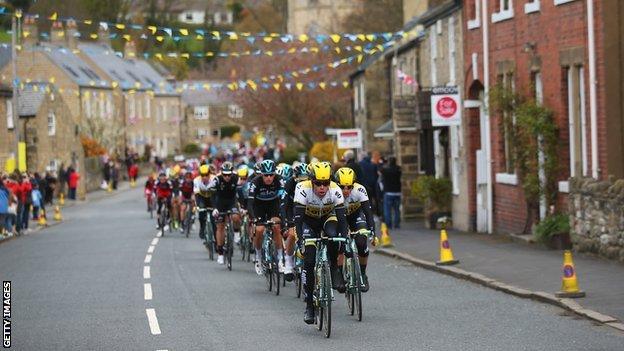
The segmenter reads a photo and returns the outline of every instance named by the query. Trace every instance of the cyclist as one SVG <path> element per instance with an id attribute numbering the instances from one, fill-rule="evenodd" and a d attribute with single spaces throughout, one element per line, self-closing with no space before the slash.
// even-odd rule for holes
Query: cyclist
<path id="1" fill-rule="evenodd" d="M 295 191 L 294 204 L 294 216 L 297 233 L 301 235 L 302 239 L 320 237 L 322 232 L 329 237 L 345 237 L 348 231 L 345 214 L 344 199 L 341 191 L 337 184 L 331 181 L 331 165 L 327 162 L 314 163 L 311 169 L 310 180 L 297 184 Z M 306 245 L 304 247 L 304 267 L 302 279 L 304 285 L 306 308 L 304 316 L 304 322 L 311 325 L 314 321 L 315 314 L 312 296 L 315 282 L 315 276 L 316 244 Z M 337 258 L 339 251 L 339 244 L 331 242 L 327 247 L 331 270 L 332 286 L 342 294 L 345 290 L 344 280 L 337 267 Z"/>
<path id="2" fill-rule="evenodd" d="M 251 217 L 256 223 L 254 242 L 255 252 L 255 267 L 257 275 L 262 275 L 263 271 L 261 263 L 261 247 L 265 228 L 261 223 L 271 220 L 275 223 L 273 230 L 275 245 L 277 249 L 278 267 L 280 273 L 284 273 L 284 266 L 282 262 L 283 256 L 283 247 L 280 235 L 280 198 L 283 192 L 283 183 L 280 177 L 276 175 L 276 167 L 274 161 L 270 160 L 263 160 L 259 166 L 260 172 L 252 181 L 250 185 L 247 208 Z"/>
<path id="3" fill-rule="evenodd" d="M 284 192 L 281 203 L 281 211 L 287 230 L 285 236 L 286 240 L 285 247 L 285 262 L 284 277 L 286 281 L 292 281 L 293 277 L 294 261 L 294 251 L 296 239 L 293 217 L 293 207 L 294 193 L 297 183 L 308 179 L 307 164 L 300 163 L 289 170 L 284 169 L 285 172 L 289 179 L 285 181 Z"/>
<path id="4" fill-rule="evenodd" d="M 233 166 L 231 162 L 227 161 L 221 165 L 221 171 L 219 175 L 211 180 L 209 185 L 209 189 L 214 190 L 216 196 L 214 216 L 217 220 L 216 240 L 217 244 L 218 264 L 224 264 L 224 252 L 223 248 L 225 240 L 225 218 L 227 210 L 232 212 L 231 218 L 234 224 L 234 242 L 240 241 L 240 216 L 238 213 L 237 200 L 236 200 L 238 177 L 233 171 Z"/>
<path id="5" fill-rule="evenodd" d="M 210 169 L 208 165 L 205 164 L 199 167 L 199 176 L 194 179 L 194 191 L 196 204 L 198 208 L 203 210 L 199 212 L 200 231 L 199 234 L 200 238 L 205 240 L 207 243 L 206 232 L 206 224 L 208 219 L 210 219 L 210 224 L 214 232 L 214 227 L 212 219 L 209 213 L 213 208 L 212 193 L 209 188 L 211 177 Z"/>
<path id="6" fill-rule="evenodd" d="M 237 174 L 238 176 L 237 195 L 238 202 L 243 216 L 248 212 L 247 208 L 250 184 L 253 176 L 253 170 L 245 165 L 239 167 Z M 249 221 L 246 230 L 247 236 L 250 236 L 253 228 L 251 221 Z"/>
<path id="7" fill-rule="evenodd" d="M 180 186 L 181 199 L 180 214 L 179 218 L 184 219 L 187 211 L 187 205 L 193 207 L 193 201 L 194 185 L 193 176 L 192 172 L 187 170 L 181 183 Z M 182 231 L 185 229 L 181 227 L 180 230 Z"/>
<path id="8" fill-rule="evenodd" d="M 157 213 L 158 223 L 160 223 L 161 211 L 164 203 L 167 207 L 170 214 L 171 212 L 172 186 L 171 182 L 167 178 L 166 173 L 162 172 L 158 175 L 158 180 L 154 186 L 158 205 L 157 209 Z M 163 229 L 168 230 L 168 226 L 167 222 L 168 218 L 166 218 L 164 228 L 160 228 L 160 224 L 156 229 Z"/>
<path id="9" fill-rule="evenodd" d="M 144 193 L 147 200 L 147 212 L 150 212 L 151 203 L 154 189 L 155 183 L 156 182 L 154 174 L 150 174 L 147 180 L 146 181 L 144 188 Z"/>
<path id="10" fill-rule="evenodd" d="M 346 213 L 346 217 L 349 228 L 352 233 L 362 229 L 369 229 L 372 233 L 372 238 L 375 238 L 375 224 L 369 198 L 364 186 L 355 181 L 355 172 L 350 167 L 341 167 L 335 174 L 335 179 L 338 185 L 342 189 L 342 193 L 345 199 Z M 355 240 L 358 252 L 362 278 L 364 285 L 361 292 L 367 292 L 369 289 L 369 282 L 366 274 L 366 270 L 369 253 L 367 242 L 367 237 L 360 235 L 356 235 Z M 339 258 L 339 269 L 342 273 L 343 254 Z M 376 240 L 371 241 L 374 245 Z"/>
<path id="11" fill-rule="evenodd" d="M 172 185 L 172 211 L 171 213 L 173 221 L 173 228 L 176 229 L 179 227 L 180 199 L 180 173 L 181 167 L 176 164 L 170 169 L 169 178 Z"/>

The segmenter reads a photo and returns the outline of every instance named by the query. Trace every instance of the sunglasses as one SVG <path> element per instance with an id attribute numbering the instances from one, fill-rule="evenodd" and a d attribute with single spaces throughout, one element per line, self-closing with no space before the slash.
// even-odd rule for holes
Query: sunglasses
<path id="1" fill-rule="evenodd" d="M 313 185 L 318 186 L 324 186 L 326 187 L 330 185 L 330 181 L 328 180 L 326 181 L 313 181 Z"/>
<path id="2" fill-rule="evenodd" d="M 340 185 L 341 189 L 346 190 L 344 189 L 351 190 L 353 189 L 353 186 L 352 185 L 348 185 L 346 186 L 341 186 Z"/>
<path id="3" fill-rule="evenodd" d="M 269 177 L 273 177 L 276 175 L 274 174 L 263 174 L 262 176 L 267 178 Z"/>

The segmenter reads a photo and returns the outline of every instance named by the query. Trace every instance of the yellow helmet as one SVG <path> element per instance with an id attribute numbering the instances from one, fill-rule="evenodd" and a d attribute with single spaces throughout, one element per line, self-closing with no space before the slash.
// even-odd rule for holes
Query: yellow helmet
<path id="1" fill-rule="evenodd" d="M 237 172 L 238 177 L 243 178 L 249 177 L 248 176 L 248 168 L 246 167 L 240 167 Z"/>
<path id="2" fill-rule="evenodd" d="M 210 171 L 210 169 L 208 165 L 204 164 L 205 165 L 200 166 L 199 171 L 200 175 L 205 176 L 209 175 Z"/>
<path id="3" fill-rule="evenodd" d="M 331 176 L 331 166 L 329 162 L 320 162 L 312 165 L 311 170 L 311 176 L 313 180 L 330 180 Z"/>
<path id="4" fill-rule="evenodd" d="M 352 186 L 355 180 L 355 175 L 354 170 L 348 167 L 343 167 L 339 169 L 338 169 L 336 173 L 335 174 L 335 178 L 339 185 L 342 186 Z"/>
<path id="5" fill-rule="evenodd" d="M 181 168 L 180 166 L 176 164 L 173 168 L 172 171 L 172 175 L 176 175 L 180 172 Z"/>

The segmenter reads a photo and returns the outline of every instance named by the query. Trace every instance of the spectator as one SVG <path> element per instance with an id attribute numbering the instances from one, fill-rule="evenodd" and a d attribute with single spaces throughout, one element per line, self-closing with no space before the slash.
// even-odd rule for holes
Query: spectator
<path id="1" fill-rule="evenodd" d="M 52 173 L 53 172 L 45 172 L 46 190 L 45 188 L 44 203 L 47 204 L 52 205 L 53 203 L 54 194 L 56 190 L 57 184 L 57 180 Z"/>
<path id="2" fill-rule="evenodd" d="M 12 178 L 4 175 L 3 180 L 6 187 L 9 191 L 9 201 L 8 214 L 5 225 L 8 231 L 15 233 L 14 228 L 17 224 L 17 214 L 18 200 L 16 196 L 18 189 L 18 183 L 16 179 L 14 174 Z"/>
<path id="3" fill-rule="evenodd" d="M 76 200 L 76 191 L 80 177 L 79 173 L 71 167 L 69 167 L 68 170 L 68 187 L 69 189 L 68 198 L 72 200 Z"/>
<path id="4" fill-rule="evenodd" d="M 29 225 L 30 205 L 32 204 L 31 197 L 32 185 L 30 181 L 29 175 L 27 173 L 23 173 L 19 179 L 19 192 L 16 194 L 18 198 L 18 206 L 16 227 L 18 232 L 29 232 Z"/>
<path id="5" fill-rule="evenodd" d="M 377 209 L 380 205 L 377 203 L 376 190 L 376 185 L 378 178 L 378 169 L 376 164 L 371 161 L 371 153 L 368 153 L 360 162 L 359 164 L 362 170 L 362 177 L 359 182 L 366 188 L 372 207 L 374 213 L 377 213 Z"/>
<path id="6" fill-rule="evenodd" d="M 62 162 L 58 171 L 58 188 L 59 186 L 58 193 L 60 197 L 60 194 L 65 194 L 65 189 L 68 182 L 68 174 L 63 163 Z"/>
<path id="7" fill-rule="evenodd" d="M 33 220 L 37 220 L 40 215 L 45 217 L 45 210 L 43 207 L 43 197 L 39 189 L 39 185 L 34 181 L 32 184 L 31 196 L 32 212 L 32 216 Z M 41 209 L 41 214 L 40 212 Z"/>
<path id="8" fill-rule="evenodd" d="M 128 176 L 130 181 L 132 182 L 136 182 L 138 175 L 138 173 L 139 169 L 137 164 L 136 163 L 132 163 L 128 169 Z"/>
<path id="9" fill-rule="evenodd" d="M 352 168 L 355 173 L 357 182 L 361 182 L 363 178 L 363 173 L 362 169 L 355 159 L 355 153 L 351 150 L 346 150 L 343 155 L 343 159 L 345 164 L 345 167 Z"/>
<path id="10" fill-rule="evenodd" d="M 113 161 L 110 161 L 110 173 L 112 184 L 112 189 L 117 191 L 117 187 L 119 179 L 120 171 L 120 167 L 118 163 Z"/>
<path id="11" fill-rule="evenodd" d="M 9 189 L 5 185 L 4 180 L 4 176 L 3 179 L 0 179 L 0 233 L 9 232 L 11 231 L 11 228 L 7 226 L 8 222 L 9 212 L 9 204 L 11 193 Z"/>
<path id="12" fill-rule="evenodd" d="M 103 170 L 103 182 L 101 188 L 105 189 L 112 185 L 111 184 L 112 172 L 112 160 L 109 160 L 104 163 Z"/>
<path id="13" fill-rule="evenodd" d="M 383 197 L 384 217 L 384 221 L 387 225 L 389 229 L 400 229 L 400 215 L 401 193 L 401 168 L 397 165 L 395 157 L 390 157 L 387 166 L 382 168 L 380 172 L 382 177 L 382 183 L 384 195 Z"/>

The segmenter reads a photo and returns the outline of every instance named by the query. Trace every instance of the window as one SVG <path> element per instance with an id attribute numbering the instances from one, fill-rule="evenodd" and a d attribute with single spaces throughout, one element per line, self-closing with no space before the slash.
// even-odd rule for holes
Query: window
<path id="1" fill-rule="evenodd" d="M 90 94 L 88 93 L 84 93 L 83 98 L 83 104 L 85 116 L 88 118 L 90 118 L 92 117 L 92 113 L 90 99 Z"/>
<path id="2" fill-rule="evenodd" d="M 136 106 L 134 100 L 135 100 L 134 95 L 128 95 L 128 115 L 130 119 L 132 119 L 136 118 Z"/>
<path id="3" fill-rule="evenodd" d="M 197 130 L 197 139 L 201 141 L 208 135 L 208 131 L 205 129 L 200 128 L 198 129 Z"/>
<path id="4" fill-rule="evenodd" d="M 569 123 L 570 173 L 570 177 L 588 176 L 587 143 L 586 133 L 587 131 L 585 105 L 585 93 L 584 70 L 583 66 L 572 66 L 566 68 L 567 77 L 566 81 L 567 89 L 567 104 Z"/>
<path id="5" fill-rule="evenodd" d="M 191 12 L 187 12 L 185 15 L 186 20 L 189 21 L 193 21 L 193 14 Z"/>
<path id="6" fill-rule="evenodd" d="M 430 53 L 431 65 L 431 71 L 430 69 L 431 78 L 430 76 L 432 86 L 436 86 L 438 84 L 437 79 L 437 71 L 436 62 L 438 57 L 437 46 L 437 37 L 431 29 L 429 32 Z"/>
<path id="7" fill-rule="evenodd" d="M 13 109 L 12 101 L 10 100 L 6 100 L 6 110 L 7 128 L 10 130 L 14 129 Z"/>
<path id="8" fill-rule="evenodd" d="M 497 11 L 491 15 L 491 19 L 493 23 L 495 23 L 510 19 L 514 17 L 513 8 L 513 0 L 494 0 L 497 7 Z"/>
<path id="9" fill-rule="evenodd" d="M 469 19 L 467 23 L 467 28 L 470 29 L 475 29 L 480 27 L 480 24 L 481 0 L 470 0 L 471 4 L 469 3 L 468 11 Z"/>
<path id="10" fill-rule="evenodd" d="M 230 104 L 228 107 L 228 115 L 230 118 L 234 118 L 238 119 L 243 117 L 243 110 L 239 105 L 235 104 Z"/>
<path id="11" fill-rule="evenodd" d="M 134 102 L 136 106 L 136 111 L 137 117 L 138 119 L 142 119 L 144 117 L 143 112 L 143 105 L 142 100 L 139 95 L 138 97 L 137 95 Z"/>
<path id="12" fill-rule="evenodd" d="M 214 19 L 214 24 L 216 25 L 220 24 L 221 20 L 221 14 L 218 12 L 216 12 L 213 17 Z"/>
<path id="13" fill-rule="evenodd" d="M 209 106 L 195 106 L 194 109 L 194 118 L 198 120 L 208 120 L 209 118 Z"/>
<path id="14" fill-rule="evenodd" d="M 166 104 L 163 100 L 160 105 L 161 109 L 161 115 L 162 121 L 166 121 L 168 118 L 168 113 Z"/>
<path id="15" fill-rule="evenodd" d="M 52 111 L 51 110 L 48 114 L 47 122 L 48 130 L 48 135 L 50 136 L 52 136 L 56 135 L 56 120 L 55 113 Z"/>
<path id="16" fill-rule="evenodd" d="M 106 118 L 106 114 L 105 105 L 106 101 L 105 100 L 105 95 L 102 91 L 99 95 L 98 103 L 99 105 L 99 115 L 102 119 Z"/>
<path id="17" fill-rule="evenodd" d="M 512 131 L 511 129 L 515 123 L 515 116 L 509 116 L 506 112 L 500 117 L 502 120 L 500 131 L 502 147 L 501 169 L 504 174 L 515 176 L 515 169 L 513 153 Z M 505 89 L 513 92 L 515 89 L 514 78 L 513 73 L 507 71 L 507 73 L 499 75 L 498 80 L 498 84 Z M 501 180 L 502 183 L 516 183 L 516 181 Z M 511 124 L 503 121 L 508 121 L 511 117 Z M 497 174 L 497 180 L 500 178 Z"/>
<path id="18" fill-rule="evenodd" d="M 524 9 L 525 13 L 529 13 L 538 12 L 540 11 L 540 0 L 528 0 L 526 4 L 524 5 Z"/>
<path id="19" fill-rule="evenodd" d="M 449 65 L 449 85 L 455 85 L 456 81 L 456 53 L 455 30 L 455 17 L 448 17 L 448 41 L 449 61 L 448 59 Z"/>

